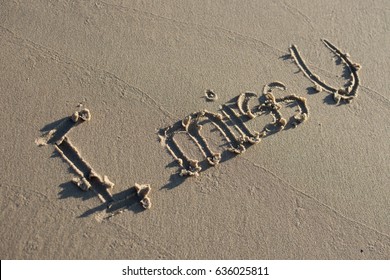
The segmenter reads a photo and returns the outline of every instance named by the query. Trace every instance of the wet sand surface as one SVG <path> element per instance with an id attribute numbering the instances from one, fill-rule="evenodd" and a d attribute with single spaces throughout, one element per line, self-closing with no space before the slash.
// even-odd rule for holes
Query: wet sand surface
<path id="1" fill-rule="evenodd" d="M 266 1 L 231 2 L 219 1 L 154 1 L 100 1 L 1 1 L 0 6 L 0 98 L 1 105 L 0 164 L 0 258 L 8 259 L 390 259 L 390 127 L 386 120 L 390 112 L 389 61 L 388 57 L 390 5 L 387 1 L 326 2 L 320 1 Z M 86 110 L 90 111 L 90 120 L 79 119 Z"/>

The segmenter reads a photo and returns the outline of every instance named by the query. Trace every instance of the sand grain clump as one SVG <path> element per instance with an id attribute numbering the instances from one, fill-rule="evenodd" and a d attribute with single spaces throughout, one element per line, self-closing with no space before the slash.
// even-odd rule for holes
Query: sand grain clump
<path id="1" fill-rule="evenodd" d="M 213 90 L 209 89 L 205 91 L 205 97 L 207 101 L 211 101 L 213 102 L 217 100 L 218 100 L 218 96 L 217 95 Z"/>

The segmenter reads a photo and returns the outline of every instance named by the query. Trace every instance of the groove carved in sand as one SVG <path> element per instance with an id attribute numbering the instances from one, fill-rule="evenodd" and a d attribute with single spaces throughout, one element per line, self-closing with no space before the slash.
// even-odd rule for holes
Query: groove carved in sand
<path id="1" fill-rule="evenodd" d="M 229 104 L 225 104 L 220 107 L 221 113 L 215 113 L 204 110 L 190 114 L 182 120 L 162 130 L 159 136 L 162 144 L 173 157 L 180 167 L 179 175 L 184 176 L 198 176 L 202 169 L 198 160 L 191 159 L 174 137 L 180 134 L 184 134 L 188 135 L 195 147 L 200 150 L 206 162 L 211 166 L 217 165 L 221 160 L 222 155 L 212 150 L 208 141 L 202 133 L 202 123 L 209 122 L 218 130 L 228 144 L 226 151 L 237 154 L 240 154 L 246 151 L 247 147 L 260 142 L 262 138 L 268 135 L 275 129 L 279 131 L 284 129 L 289 123 L 293 128 L 307 120 L 309 114 L 306 99 L 293 94 L 281 97 L 274 97 L 273 89 L 287 90 L 285 86 L 282 82 L 274 82 L 266 85 L 261 96 L 254 93 L 247 92 L 238 96 L 234 108 Z M 245 123 L 244 119 L 251 120 L 261 117 L 266 114 L 271 114 L 274 120 L 261 130 L 257 131 L 251 131 Z M 292 104 L 298 108 L 298 113 L 288 121 L 282 116 L 281 109 L 286 105 Z M 250 109 L 249 102 L 256 97 L 260 104 L 251 108 Z"/>
<path id="2" fill-rule="evenodd" d="M 111 193 L 115 185 L 107 176 L 98 174 L 84 158 L 76 147 L 71 141 L 68 136 L 71 129 L 91 119 L 91 113 L 87 108 L 74 112 L 70 117 L 66 118 L 56 127 L 35 141 L 38 146 L 53 144 L 55 149 L 63 159 L 70 167 L 76 175 L 71 181 L 83 191 L 88 191 L 92 190 L 105 205 L 105 212 L 108 214 L 107 219 L 117 214 L 122 213 L 128 204 L 128 201 L 135 199 L 144 209 L 150 209 L 151 205 L 149 194 L 151 189 L 149 185 L 136 184 L 131 189 L 132 194 L 125 197 Z M 128 189 L 122 193 L 129 193 Z"/>
<path id="3" fill-rule="evenodd" d="M 216 101 L 218 98 L 217 94 L 213 91 L 213 90 L 209 89 L 205 91 L 205 97 L 207 101 Z"/>
<path id="4" fill-rule="evenodd" d="M 346 102 L 350 102 L 356 97 L 358 92 L 358 88 L 360 84 L 360 79 L 358 73 L 361 67 L 360 64 L 352 62 L 349 57 L 349 53 L 344 53 L 338 48 L 326 39 L 322 39 L 322 41 L 326 47 L 332 51 L 335 55 L 341 59 L 343 63 L 347 66 L 351 74 L 350 77 L 349 86 L 345 88 L 335 88 L 330 85 L 326 83 L 317 75 L 312 72 L 308 67 L 305 61 L 302 57 L 298 49 L 295 45 L 292 45 L 289 50 L 292 57 L 297 65 L 307 78 L 311 80 L 314 84 L 317 91 L 321 91 L 323 89 L 328 92 L 332 94 L 334 99 L 337 104 L 342 100 Z"/>

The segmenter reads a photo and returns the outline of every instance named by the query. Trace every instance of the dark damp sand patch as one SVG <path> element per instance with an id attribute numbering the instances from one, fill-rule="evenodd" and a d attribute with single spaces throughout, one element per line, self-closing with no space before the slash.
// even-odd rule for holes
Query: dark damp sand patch
<path id="1" fill-rule="evenodd" d="M 350 102 L 357 96 L 360 83 L 360 79 L 358 73 L 362 65 L 352 62 L 349 57 L 349 54 L 343 52 L 338 48 L 326 39 L 322 39 L 322 41 L 326 47 L 332 51 L 348 68 L 350 72 L 350 79 L 348 87 L 339 88 L 335 88 L 322 81 L 319 76 L 313 73 L 308 67 L 305 61 L 302 57 L 297 47 L 293 44 L 289 49 L 291 55 L 297 65 L 307 78 L 313 82 L 315 90 L 318 92 L 322 91 L 322 89 L 332 94 L 334 99 L 337 105 L 341 100 L 346 102 Z"/>

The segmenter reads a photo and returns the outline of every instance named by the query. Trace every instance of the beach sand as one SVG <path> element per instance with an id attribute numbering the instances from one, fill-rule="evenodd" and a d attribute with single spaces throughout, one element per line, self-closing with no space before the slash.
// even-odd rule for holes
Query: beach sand
<path id="1" fill-rule="evenodd" d="M 0 162 L 0 259 L 390 259 L 390 129 L 387 119 L 390 114 L 389 57 L 390 5 L 388 1 L 214 1 L 41 1 L 0 1 L 0 101 L 1 105 Z M 259 105 L 258 96 L 264 99 L 263 86 L 275 81 L 283 82 L 287 90 L 272 90 L 276 98 L 294 94 L 307 100 L 308 119 L 294 128 L 290 126 L 261 138 L 260 144 L 246 144 L 246 151 L 240 154 L 227 151 L 229 143 L 212 123 L 205 123 L 202 132 L 210 150 L 222 154 L 221 163 L 210 166 L 193 140 L 202 140 L 182 131 L 175 139 L 188 158 L 199 161 L 202 168 L 197 176 L 179 176 L 181 168 L 169 151 L 165 129 L 186 119 L 191 113 L 205 111 L 223 114 L 219 106 L 234 103 L 240 94 L 253 91 L 249 106 Z M 360 64 L 358 93 L 351 103 L 336 103 L 331 93 L 324 90 L 317 92 L 290 55 L 290 45 L 295 45 L 309 68 L 327 84 L 337 89 L 348 85 L 352 71 L 320 39 L 326 39 L 348 54 L 351 61 Z M 71 163 L 81 167 L 80 159 L 87 163 L 78 174 L 55 148 L 63 148 L 67 142 L 55 142 L 65 135 L 80 154 L 64 149 Z M 135 184 L 150 184 L 151 208 L 145 210 L 134 188 Z M 273 120 L 269 114 L 246 121 L 247 128 L 261 132 L 263 126 Z M 74 123 L 69 119 L 72 113 L 90 109 L 91 120 Z M 284 104 L 278 111 L 290 122 L 298 107 Z M 71 181 L 74 177 L 92 182 L 90 190 L 84 191 Z M 115 187 L 105 189 L 103 175 L 114 183 Z M 218 99 L 209 101 L 205 97 L 206 91 L 212 91 Z M 233 121 L 226 120 L 228 127 L 237 134 Z M 89 165 L 98 176 L 89 178 Z M 57 128 L 57 135 L 47 134 Z"/>

